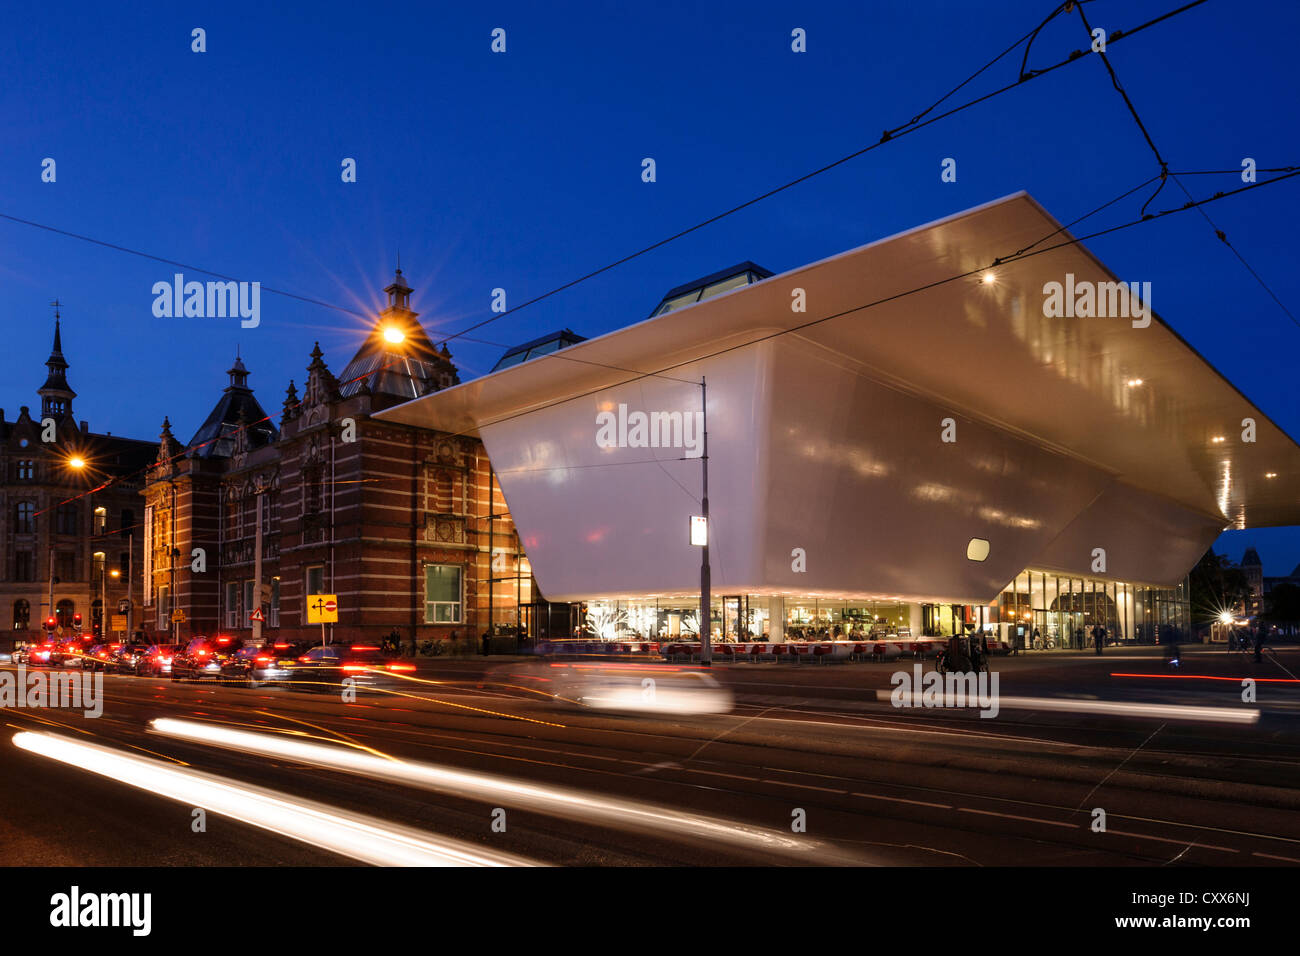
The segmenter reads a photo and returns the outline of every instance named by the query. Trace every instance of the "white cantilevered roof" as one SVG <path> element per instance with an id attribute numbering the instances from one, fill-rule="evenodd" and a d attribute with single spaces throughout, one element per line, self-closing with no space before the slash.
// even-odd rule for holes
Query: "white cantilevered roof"
<path id="1" fill-rule="evenodd" d="M 1155 314 L 1147 328 L 1135 328 L 1128 318 L 1056 318 L 1044 315 L 1044 284 L 1051 282 L 1113 282 L 1119 279 L 1078 243 L 997 266 L 990 284 L 976 276 L 947 281 L 1032 245 L 1043 250 L 1070 237 L 1028 194 L 1019 193 L 575 345 L 561 351 L 380 412 L 379 419 L 474 435 L 486 425 L 654 371 L 672 375 L 674 367 L 725 349 L 740 347 L 829 315 L 838 317 L 788 333 L 851 362 L 861 374 L 1100 469 L 1125 484 L 1239 528 L 1300 524 L 1300 447 Z M 794 289 L 804 289 L 806 312 L 792 312 Z M 1243 442 L 1243 418 L 1255 420 L 1255 442 Z"/>

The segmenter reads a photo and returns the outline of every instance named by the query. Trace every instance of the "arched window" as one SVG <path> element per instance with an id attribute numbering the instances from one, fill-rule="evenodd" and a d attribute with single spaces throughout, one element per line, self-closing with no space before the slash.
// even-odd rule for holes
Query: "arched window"
<path id="1" fill-rule="evenodd" d="M 28 601 L 24 599 L 19 599 L 14 602 L 13 609 L 13 630 L 28 630 L 30 621 L 30 605 Z"/>
<path id="2" fill-rule="evenodd" d="M 72 627 L 75 610 L 75 602 L 69 599 L 63 599 L 57 602 L 55 615 L 57 625 L 67 629 Z"/>

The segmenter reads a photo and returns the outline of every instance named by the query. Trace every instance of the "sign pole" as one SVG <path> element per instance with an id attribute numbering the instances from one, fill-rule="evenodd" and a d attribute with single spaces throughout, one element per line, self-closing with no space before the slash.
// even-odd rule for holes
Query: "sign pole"
<path id="1" fill-rule="evenodd" d="M 702 377 L 701 383 L 703 436 L 702 455 L 702 514 L 704 518 L 706 536 L 702 551 L 702 561 L 700 574 L 701 586 L 699 631 L 701 638 L 701 666 L 711 666 L 712 661 L 711 638 L 711 575 L 708 539 L 712 537 L 709 525 L 708 478 L 707 390 L 706 379 Z"/>

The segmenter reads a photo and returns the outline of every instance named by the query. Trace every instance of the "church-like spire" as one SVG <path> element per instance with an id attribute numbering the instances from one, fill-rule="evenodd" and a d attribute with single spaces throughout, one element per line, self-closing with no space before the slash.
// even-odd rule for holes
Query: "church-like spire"
<path id="1" fill-rule="evenodd" d="M 227 370 L 229 377 L 229 384 L 228 389 L 233 388 L 248 389 L 247 381 L 249 373 L 238 354 L 231 368 Z"/>
<path id="2" fill-rule="evenodd" d="M 61 338 L 60 305 L 56 299 L 52 304 L 55 308 L 56 320 L 52 350 L 46 364 L 48 372 L 46 381 L 38 391 L 42 399 L 42 417 L 49 417 L 59 419 L 72 415 L 72 400 L 77 396 L 67 382 L 66 373 L 69 366 L 62 352 Z"/>
<path id="3" fill-rule="evenodd" d="M 409 311 L 409 298 L 413 290 L 406 283 L 399 264 L 396 270 L 394 281 L 384 290 L 388 295 L 388 309 L 400 309 Z"/>

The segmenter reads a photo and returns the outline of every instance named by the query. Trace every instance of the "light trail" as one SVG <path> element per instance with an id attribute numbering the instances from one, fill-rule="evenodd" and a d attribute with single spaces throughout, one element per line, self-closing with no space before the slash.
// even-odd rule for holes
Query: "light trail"
<path id="1" fill-rule="evenodd" d="M 862 860 L 828 859 L 833 849 L 817 841 L 763 828 L 741 825 L 693 813 L 665 809 L 634 801 L 593 796 L 583 792 L 429 764 L 380 758 L 352 750 L 173 718 L 157 718 L 150 723 L 153 731 L 168 737 L 217 746 L 247 754 L 260 754 L 481 801 L 516 802 L 521 810 L 616 828 L 650 832 L 678 839 L 703 839 L 754 850 L 792 855 L 817 863 L 868 863 Z"/>
<path id="2" fill-rule="evenodd" d="M 160 761 L 131 755 L 104 746 L 79 742 L 60 735 L 26 731 L 13 736 L 13 743 L 22 750 L 112 779 L 154 794 L 367 863 L 390 866 L 534 866 L 533 861 L 413 829 L 393 826 L 381 820 L 305 801 L 271 790 L 251 787 L 217 775 L 166 765 Z"/>
<path id="3" fill-rule="evenodd" d="M 1025 697 L 1012 697 L 1000 695 L 995 699 L 1000 709 L 1023 709 L 1138 717 L 1166 720 L 1170 719 L 1242 724 L 1257 724 L 1261 715 L 1258 709 L 1157 704 L 1149 703 Z M 877 690 L 877 700 L 890 701 L 893 693 L 889 690 Z M 971 707 L 942 707 L 928 708 L 935 710 L 958 710 L 973 709 L 973 703 Z M 921 707 L 922 692 L 916 692 L 917 708 Z"/>

